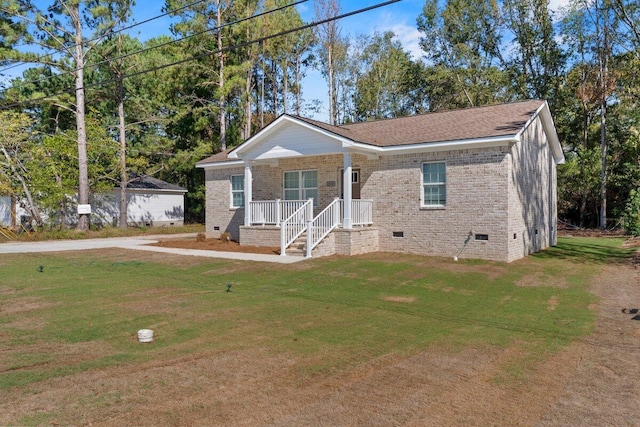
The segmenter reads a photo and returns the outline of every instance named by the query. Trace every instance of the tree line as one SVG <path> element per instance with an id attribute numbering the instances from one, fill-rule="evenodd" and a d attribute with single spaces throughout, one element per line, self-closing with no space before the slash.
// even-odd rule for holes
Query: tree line
<path id="1" fill-rule="evenodd" d="M 173 18 L 170 35 L 143 41 L 131 35 L 135 26 L 131 14 L 133 0 L 52 0 L 50 6 L 40 8 L 26 0 L 0 1 L 0 73 L 20 63 L 30 64 L 20 77 L 11 79 L 0 92 L 0 194 L 18 194 L 38 223 L 41 208 L 51 212 L 54 224 L 66 224 L 70 204 L 90 202 L 90 193 L 127 184 L 132 173 L 146 173 L 188 188 L 186 221 L 204 221 L 204 185 L 202 173 L 194 168 L 195 162 L 211 154 L 233 148 L 284 113 L 307 116 L 319 110 L 319 100 L 305 98 L 304 84 L 319 84 L 304 79 L 311 69 L 318 69 L 325 80 L 330 123 L 339 124 L 537 98 L 548 100 L 568 162 L 558 169 L 559 217 L 580 227 L 625 227 L 640 234 L 640 111 L 638 107 L 640 92 L 640 4 L 630 0 L 572 0 L 561 14 L 550 11 L 548 0 L 427 0 L 416 21 L 423 56 L 415 59 L 391 32 L 352 36 L 344 33 L 339 20 L 330 20 L 342 12 L 339 0 L 314 0 L 315 26 L 303 21 L 295 5 L 303 3 L 279 0 L 214 1 L 166 0 L 162 13 Z M 88 217 L 80 216 L 79 228 L 88 228 Z"/>

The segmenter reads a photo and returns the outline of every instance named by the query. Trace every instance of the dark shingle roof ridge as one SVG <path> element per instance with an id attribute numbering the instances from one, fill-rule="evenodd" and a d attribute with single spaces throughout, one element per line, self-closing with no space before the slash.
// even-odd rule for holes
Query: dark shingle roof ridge
<path id="1" fill-rule="evenodd" d="M 331 132 L 339 136 L 345 137 L 351 140 L 356 142 L 371 143 L 375 143 L 378 141 L 372 140 L 372 138 L 357 131 L 349 128 L 350 124 L 333 125 L 320 121 L 296 115 L 290 115 L 290 117 L 303 121 L 327 131 Z"/>
<path id="2" fill-rule="evenodd" d="M 214 163 L 236 160 L 238 159 L 229 159 L 228 154 L 233 150 L 240 146 L 234 146 L 227 149 L 214 154 L 197 162 L 196 165 L 210 163 Z"/>
<path id="3" fill-rule="evenodd" d="M 510 102 L 504 102 L 482 105 L 478 105 L 471 107 L 462 107 L 426 112 L 418 114 L 394 117 L 382 118 L 371 120 L 366 120 L 358 122 L 348 123 L 341 125 L 350 127 L 362 125 L 365 125 L 387 121 L 392 121 L 406 119 L 413 119 L 427 116 L 432 117 L 435 115 L 449 114 L 458 112 L 467 114 L 482 109 L 486 109 L 510 105 L 529 103 L 537 103 L 542 104 L 545 100 L 537 99 L 529 99 L 525 100 L 521 100 Z"/>
<path id="4" fill-rule="evenodd" d="M 546 101 L 538 99 L 530 99 L 504 103 L 499 103 L 463 108 L 458 108 L 399 117 L 387 118 L 337 125 L 332 125 L 316 120 L 299 116 L 290 116 L 305 122 L 328 131 L 355 141 L 367 144 L 381 146 L 387 145 L 381 137 L 379 126 L 386 124 L 392 124 L 396 126 L 405 122 L 414 123 L 421 122 L 428 120 L 428 126 L 434 121 L 440 118 L 445 118 L 449 115 L 454 115 L 461 114 L 467 117 L 472 117 L 482 113 L 482 109 L 488 112 L 492 110 L 526 104 L 536 105 L 536 109 Z M 478 134 L 473 137 L 492 136 L 490 135 Z M 469 135 L 464 136 L 460 135 L 461 139 L 469 139 Z M 413 142 L 406 141 L 407 145 Z"/>
<path id="5" fill-rule="evenodd" d="M 184 191 L 188 191 L 182 187 L 175 184 L 172 184 L 154 177 L 144 174 L 130 173 L 130 180 L 127 185 L 127 189 L 148 189 L 165 190 Z"/>

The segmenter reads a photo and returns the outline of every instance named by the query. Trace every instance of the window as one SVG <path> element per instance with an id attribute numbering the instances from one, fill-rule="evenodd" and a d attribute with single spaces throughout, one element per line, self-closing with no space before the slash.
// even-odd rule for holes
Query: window
<path id="1" fill-rule="evenodd" d="M 231 175 L 231 204 L 232 208 L 237 208 L 244 207 L 244 175 Z"/>
<path id="2" fill-rule="evenodd" d="M 446 203 L 446 169 L 445 162 L 435 162 L 433 163 L 424 163 L 422 166 L 423 202 L 422 200 L 423 206 L 432 206 L 443 207 Z"/>
<path id="3" fill-rule="evenodd" d="M 317 194 L 318 196 L 317 174 L 317 170 L 308 170 L 304 171 L 292 171 L 284 172 L 284 200 L 305 200 L 309 198 L 314 198 L 314 206 L 318 206 Z"/>

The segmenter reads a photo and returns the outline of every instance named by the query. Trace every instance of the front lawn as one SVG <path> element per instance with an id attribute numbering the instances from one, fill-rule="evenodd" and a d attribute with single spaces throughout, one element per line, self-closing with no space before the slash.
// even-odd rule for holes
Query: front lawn
<path id="1" fill-rule="evenodd" d="M 182 393 L 194 393 L 189 403 L 174 403 L 176 387 L 192 384 L 195 389 L 220 380 L 239 406 L 248 392 L 238 382 L 251 371 L 265 374 L 256 381 L 252 402 L 271 408 L 247 419 L 262 423 L 277 418 L 287 405 L 279 400 L 278 386 L 288 390 L 326 383 L 333 378 L 355 375 L 365 367 L 410 358 L 432 348 L 451 355 L 472 351 L 486 354 L 517 346 L 518 351 L 497 360 L 490 381 L 510 387 L 526 384 L 530 374 L 550 356 L 590 333 L 593 327 L 596 299 L 587 290 L 605 263 L 625 261 L 633 251 L 621 248 L 622 239 L 562 238 L 558 247 L 510 264 L 401 255 L 377 254 L 348 258 L 313 259 L 293 266 L 193 258 L 134 251 L 108 250 L 79 253 L 4 255 L 0 262 L 0 424 L 78 424 L 109 420 L 115 423 L 133 420 L 127 414 L 144 410 L 145 393 L 153 390 L 161 410 L 152 423 L 171 424 L 174 416 L 182 420 L 210 420 L 225 424 L 218 396 L 205 398 L 185 387 Z M 52 400 L 49 404 L 14 406 L 7 402 L 32 396 L 41 402 L 43 392 Z M 184 365 L 182 373 L 168 381 L 166 372 L 155 379 L 151 370 Z M 144 327 L 154 330 L 154 343 L 138 344 L 135 333 Z M 77 400 L 62 397 L 65 388 L 84 383 Z M 221 366 L 234 366 L 220 373 Z M 208 377 L 218 368 L 216 378 Z"/>

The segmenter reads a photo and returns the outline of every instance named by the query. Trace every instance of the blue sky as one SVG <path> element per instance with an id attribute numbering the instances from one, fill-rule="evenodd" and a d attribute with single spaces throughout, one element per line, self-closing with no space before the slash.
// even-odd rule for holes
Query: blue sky
<path id="1" fill-rule="evenodd" d="M 402 1 L 353 16 L 339 21 L 343 36 L 353 36 L 361 34 L 372 34 L 376 32 L 393 31 L 406 48 L 417 58 L 421 55 L 418 44 L 419 34 L 416 29 L 416 18 L 420 14 L 425 0 L 402 0 Z M 171 19 L 167 17 L 152 19 L 162 14 L 163 0 L 137 0 L 133 10 L 133 23 L 139 23 L 151 19 L 151 21 L 140 24 L 128 31 L 132 36 L 137 37 L 144 41 L 160 35 L 171 35 L 170 30 Z M 312 118 L 328 121 L 328 114 L 326 103 L 328 97 L 326 84 L 319 71 L 310 69 L 303 83 L 303 97 L 308 104 L 313 100 L 319 100 L 321 104 L 321 112 Z M 351 1 L 341 0 L 342 13 L 346 13 L 369 7 L 383 2 L 383 0 L 361 0 Z M 5 83 L 13 78 L 21 76 L 23 71 L 32 66 L 24 64 L 16 67 L 12 67 L 0 75 L 0 83 Z M 314 20 L 314 0 L 310 0 L 300 5 L 296 6 L 305 22 L 310 22 Z M 51 0 L 36 0 L 36 5 L 41 8 L 45 8 L 51 4 Z"/>
<path id="2" fill-rule="evenodd" d="M 416 18 L 420 14 L 425 0 L 403 0 L 393 4 L 389 5 L 361 14 L 341 20 L 340 24 L 344 35 L 371 34 L 377 31 L 381 32 L 391 30 L 397 34 L 405 46 L 417 52 L 417 47 L 418 34 L 416 30 Z M 147 39 L 160 34 L 169 34 L 169 20 L 165 18 L 152 21 L 135 28 L 132 35 L 136 35 L 143 39 Z M 134 19 L 139 22 L 161 14 L 162 6 L 165 2 L 150 0 L 138 0 L 134 10 Z M 343 13 L 365 8 L 383 2 L 382 0 L 367 0 L 347 1 L 343 0 L 341 4 Z M 296 6 L 305 22 L 310 22 L 314 19 L 313 0 Z"/>
<path id="3" fill-rule="evenodd" d="M 378 32 L 393 31 L 408 51 L 417 59 L 421 55 L 418 42 L 420 36 L 416 28 L 416 19 L 421 12 L 425 0 L 403 0 L 396 3 L 356 15 L 339 21 L 343 36 L 353 36 L 361 34 L 371 34 Z M 328 121 L 327 101 L 327 86 L 318 70 L 308 70 L 307 75 L 303 82 L 303 96 L 306 102 L 310 102 L 316 99 L 320 101 L 320 112 L 313 115 L 315 119 Z M 152 21 L 139 26 L 132 30 L 133 35 L 145 40 L 161 34 L 170 34 L 169 27 L 171 21 L 167 18 Z M 139 0 L 134 10 L 134 19 L 138 22 L 160 15 L 163 2 L 158 2 L 150 0 Z M 341 1 L 342 13 L 346 13 L 379 4 L 383 0 L 368 0 L 346 1 Z M 296 6 L 305 22 L 310 22 L 314 20 L 314 11 L 313 0 Z"/>
<path id="4" fill-rule="evenodd" d="M 416 60 L 422 56 L 419 46 L 420 33 L 416 30 L 416 20 L 423 8 L 425 0 L 403 0 L 396 3 L 388 5 L 347 18 L 339 21 L 343 36 L 353 36 L 378 32 L 392 31 L 405 48 Z M 309 70 L 303 82 L 303 96 L 306 102 L 318 99 L 321 104 L 321 112 L 313 116 L 314 119 L 328 121 L 327 100 L 328 96 L 326 84 L 318 70 Z M 164 17 L 140 25 L 130 30 L 131 35 L 144 40 L 164 34 L 170 35 L 169 27 L 171 22 L 170 18 Z M 161 15 L 164 1 L 158 0 L 137 0 L 133 13 L 133 21 L 140 22 Z M 384 0 L 355 0 L 349 1 L 341 0 L 342 13 L 346 13 L 378 4 Z M 311 22 L 314 18 L 313 0 L 296 6 L 305 22 Z M 550 0 L 551 10 L 556 10 L 566 4 L 569 0 Z M 19 76 L 26 67 L 18 67 L 6 73 L 8 78 Z M 43 6 L 50 4 L 50 0 L 36 0 Z"/>
<path id="5" fill-rule="evenodd" d="M 376 32 L 392 31 L 407 51 L 411 53 L 414 59 L 418 59 L 423 56 L 419 46 L 420 33 L 416 29 L 416 20 L 422 11 L 426 0 L 403 0 L 396 3 L 388 5 L 347 18 L 339 21 L 343 36 L 354 36 L 362 34 L 370 35 Z M 315 119 L 328 121 L 327 92 L 327 86 L 319 71 L 315 70 L 308 70 L 307 75 L 303 81 L 303 96 L 306 102 L 310 102 L 316 99 L 320 101 L 321 112 L 311 115 Z M 138 0 L 134 13 L 135 20 L 139 22 L 160 14 L 164 2 L 151 0 Z M 169 19 L 159 19 L 135 28 L 139 33 L 135 34 L 143 40 L 161 34 L 169 34 Z M 383 2 L 383 0 L 355 0 L 349 1 L 341 0 L 342 13 L 346 13 L 375 5 Z M 310 22 L 314 20 L 314 11 L 313 0 L 296 6 L 305 22 Z M 556 11 L 565 6 L 569 0 L 550 0 L 550 9 Z"/>

